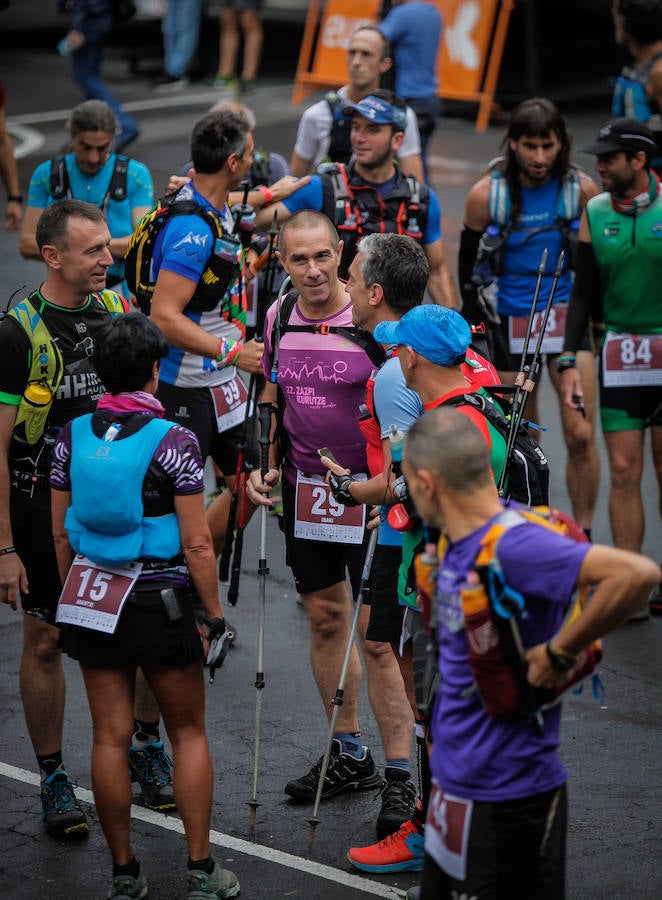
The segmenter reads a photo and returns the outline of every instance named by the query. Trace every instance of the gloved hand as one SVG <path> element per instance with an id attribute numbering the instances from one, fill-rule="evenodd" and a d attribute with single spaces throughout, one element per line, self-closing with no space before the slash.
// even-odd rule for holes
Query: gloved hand
<path id="1" fill-rule="evenodd" d="M 327 478 L 330 488 L 335 500 L 347 507 L 354 507 L 358 505 L 349 492 L 349 485 L 356 480 L 353 475 L 347 474 L 337 475 L 330 471 Z"/>

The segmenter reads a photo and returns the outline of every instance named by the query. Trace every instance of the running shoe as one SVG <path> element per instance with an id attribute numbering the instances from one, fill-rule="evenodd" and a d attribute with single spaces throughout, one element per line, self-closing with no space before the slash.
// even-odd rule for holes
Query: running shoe
<path id="1" fill-rule="evenodd" d="M 79 836 L 87 833 L 89 829 L 86 817 L 76 798 L 73 784 L 64 770 L 57 770 L 41 784 L 41 791 L 42 813 L 47 833 L 54 837 L 66 837 L 74 835 Z"/>
<path id="2" fill-rule="evenodd" d="M 409 871 L 422 871 L 424 859 L 424 841 L 423 832 L 410 820 L 403 823 L 399 830 L 394 834 L 388 836 L 381 841 L 368 847 L 360 848 L 351 848 L 347 855 L 351 864 L 362 871 L 377 873 L 383 873 Z"/>
<path id="3" fill-rule="evenodd" d="M 201 870 L 188 870 L 188 885 L 187 900 L 208 900 L 213 897 L 217 900 L 224 900 L 238 896 L 240 892 L 240 886 L 236 875 L 230 871 L 223 868 L 214 860 L 214 867 L 211 873 L 207 873 Z"/>
<path id="4" fill-rule="evenodd" d="M 363 756 L 360 760 L 341 751 L 341 742 L 335 738 L 332 744 L 331 753 L 322 791 L 321 799 L 325 800 L 345 792 L 365 790 L 379 787 L 381 781 L 369 749 L 365 746 Z M 285 793 L 294 801 L 303 803 L 314 802 L 322 766 L 323 757 L 320 758 L 307 774 L 288 783 L 285 788 Z"/>
<path id="5" fill-rule="evenodd" d="M 388 835 L 397 832 L 403 823 L 411 818 L 414 812 L 416 800 L 416 789 L 413 783 L 408 779 L 408 773 L 403 772 L 403 778 L 388 778 L 382 783 L 381 792 L 381 809 L 377 819 L 376 828 L 378 838 L 382 839 Z"/>
<path id="6" fill-rule="evenodd" d="M 239 81 L 237 78 L 230 76 L 224 76 L 216 75 L 212 81 L 211 86 L 222 93 L 226 93 L 234 95 L 238 93 L 240 86 Z"/>
<path id="7" fill-rule="evenodd" d="M 114 900 L 134 900 L 134 898 L 147 898 L 148 894 L 148 885 L 141 867 L 136 878 L 126 875 L 115 876 L 112 880 L 108 896 Z"/>
<path id="8" fill-rule="evenodd" d="M 172 761 L 166 752 L 162 741 L 149 743 L 141 748 L 131 747 L 129 751 L 129 765 L 132 781 L 138 782 L 142 793 L 145 806 L 156 811 L 174 810 L 176 806 L 172 791 L 167 789 L 172 785 Z"/>

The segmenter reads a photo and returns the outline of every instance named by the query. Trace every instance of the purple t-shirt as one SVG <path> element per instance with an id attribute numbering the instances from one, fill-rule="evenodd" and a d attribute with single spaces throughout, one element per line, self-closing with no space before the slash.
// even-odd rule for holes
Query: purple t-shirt
<path id="1" fill-rule="evenodd" d="M 320 462 L 316 449 L 326 446 L 330 448 L 340 463 L 355 473 L 367 473 L 365 440 L 358 426 L 359 408 L 365 399 L 366 382 L 374 367 L 367 355 L 357 344 L 340 335 L 285 331 L 279 341 L 277 383 L 285 398 L 284 425 L 290 443 L 283 475 L 292 483 L 296 481 L 295 468 L 306 474 L 325 474 L 327 470 Z M 289 320 L 290 325 L 305 325 L 326 322 L 333 326 L 352 326 L 351 302 L 334 316 L 320 320 L 311 320 L 302 316 L 296 303 Z M 272 354 L 271 334 L 278 306 L 274 303 L 267 313 L 265 325 L 265 347 L 262 364 L 267 381 L 271 380 Z"/>
<path id="2" fill-rule="evenodd" d="M 566 780 L 566 773 L 558 754 L 561 707 L 559 703 L 543 713 L 545 729 L 541 735 L 530 720 L 498 721 L 488 716 L 473 685 L 459 591 L 478 553 L 480 543 L 494 520 L 490 520 L 485 526 L 449 546 L 438 570 L 437 637 L 441 682 L 433 714 L 432 774 L 446 791 L 468 799 L 490 802 L 526 797 L 556 788 Z M 551 638 L 561 625 L 584 558 L 591 546 L 556 534 L 538 525 L 523 520 L 503 534 L 498 545 L 498 557 L 507 584 L 525 595 L 527 616 L 518 620 L 523 643 L 527 649 Z"/>

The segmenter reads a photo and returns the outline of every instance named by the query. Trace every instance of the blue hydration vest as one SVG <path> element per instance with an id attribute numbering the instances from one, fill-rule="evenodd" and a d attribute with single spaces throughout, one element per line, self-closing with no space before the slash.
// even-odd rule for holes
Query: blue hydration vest
<path id="1" fill-rule="evenodd" d="M 170 559 L 182 550 L 176 514 L 145 518 L 142 495 L 143 481 L 157 447 L 174 423 L 154 417 L 136 433 L 121 440 L 105 441 L 94 434 L 91 424 L 92 414 L 72 420 L 72 452 L 70 470 L 72 505 L 66 510 L 65 523 L 71 545 L 76 552 L 83 554 L 99 565 L 120 566 L 141 558 Z"/>

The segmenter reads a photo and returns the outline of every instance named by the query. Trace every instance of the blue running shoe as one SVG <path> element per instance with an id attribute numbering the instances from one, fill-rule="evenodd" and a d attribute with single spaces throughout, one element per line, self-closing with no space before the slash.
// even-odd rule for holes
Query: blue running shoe
<path id="1" fill-rule="evenodd" d="M 41 788 L 42 813 L 47 833 L 54 837 L 82 836 L 88 832 L 89 828 L 86 817 L 76 798 L 73 784 L 64 770 L 57 770 L 42 783 Z"/>

